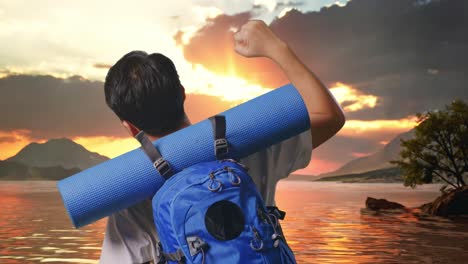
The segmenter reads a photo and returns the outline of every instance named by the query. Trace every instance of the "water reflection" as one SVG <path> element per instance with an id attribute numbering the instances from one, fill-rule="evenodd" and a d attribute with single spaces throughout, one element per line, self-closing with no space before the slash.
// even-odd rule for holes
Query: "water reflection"
<path id="1" fill-rule="evenodd" d="M 405 189 L 399 185 L 377 184 L 365 184 L 311 183 L 306 185 L 295 182 L 286 182 L 279 185 L 278 196 L 278 205 L 282 207 L 288 211 L 287 220 L 283 225 L 288 239 L 292 241 L 291 246 L 296 253 L 299 263 L 467 263 L 468 256 L 468 221 L 455 221 L 434 217 L 421 216 L 420 210 L 399 211 L 383 213 L 377 213 L 363 209 L 366 197 L 371 196 L 388 199 L 402 203 L 408 206 L 416 206 L 432 200 L 438 195 L 437 190 L 438 186 L 426 186 L 417 190 Z"/>
<path id="2" fill-rule="evenodd" d="M 45 262 L 66 263 L 97 263 L 100 253 L 100 248 L 106 221 L 102 220 L 94 224 L 78 230 L 74 229 L 66 215 L 60 196 L 55 190 L 54 182 L 0 182 L 0 208 L 1 212 L 0 219 L 0 263 L 41 263 Z M 86 246 L 93 248 L 79 248 Z"/>
<path id="3" fill-rule="evenodd" d="M 433 200 L 438 194 L 438 186 L 428 186 L 414 190 L 407 189 L 397 184 L 348 184 L 326 183 L 283 182 L 278 185 L 278 206 L 288 212 L 283 226 L 288 242 L 295 252 L 299 263 L 468 263 L 468 224 L 462 220 L 450 220 L 434 217 L 421 216 L 417 209 L 401 213 L 376 213 L 362 209 L 367 196 L 386 198 L 412 207 Z M 0 263 L 98 263 L 105 224 L 103 220 L 78 230 L 73 228 L 52 182 L 0 182 Z"/>

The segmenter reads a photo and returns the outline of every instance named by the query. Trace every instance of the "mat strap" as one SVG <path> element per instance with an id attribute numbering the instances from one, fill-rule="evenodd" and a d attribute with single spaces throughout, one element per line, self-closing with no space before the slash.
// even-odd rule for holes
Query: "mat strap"
<path id="1" fill-rule="evenodd" d="M 154 167 L 160 174 L 163 178 L 167 180 L 173 175 L 172 170 L 168 162 L 163 158 L 161 154 L 156 147 L 152 144 L 151 140 L 147 137 L 144 131 L 140 131 L 135 137 L 140 143 L 142 149 L 150 159 L 152 162 Z"/>
<path id="2" fill-rule="evenodd" d="M 209 118 L 213 128 L 214 142 L 214 152 L 217 160 L 220 160 L 226 157 L 226 156 L 229 151 L 229 146 L 226 137 L 226 121 L 225 116 L 221 115 L 216 115 Z"/>

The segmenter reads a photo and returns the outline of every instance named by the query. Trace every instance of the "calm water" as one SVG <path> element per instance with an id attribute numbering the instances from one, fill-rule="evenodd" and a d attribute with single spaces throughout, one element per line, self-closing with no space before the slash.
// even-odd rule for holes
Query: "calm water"
<path id="1" fill-rule="evenodd" d="M 438 186 L 424 186 L 415 190 L 407 189 L 398 184 L 355 184 L 300 182 L 283 182 L 278 185 L 278 206 L 288 212 L 283 227 L 290 245 L 296 253 L 299 263 L 468 263 L 468 220 L 449 220 L 433 217 L 418 217 L 417 211 L 400 214 L 375 214 L 362 209 L 367 196 L 390 199 L 412 207 L 433 200 L 438 194 Z M 0 182 L 0 263 L 98 263 L 105 224 L 105 219 L 77 231 L 72 228 L 55 187 L 55 182 Z"/>

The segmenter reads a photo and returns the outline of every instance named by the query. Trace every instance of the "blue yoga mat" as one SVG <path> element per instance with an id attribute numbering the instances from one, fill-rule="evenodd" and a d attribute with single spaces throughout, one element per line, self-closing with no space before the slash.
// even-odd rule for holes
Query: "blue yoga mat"
<path id="1" fill-rule="evenodd" d="M 58 182 L 57 186 L 69 215 L 75 227 L 80 227 L 98 220 L 153 196 L 165 181 L 154 168 L 144 152 L 138 148 L 69 177 Z M 293 86 L 289 84 L 246 102 L 222 113 L 226 118 L 226 137 L 229 143 L 229 157 L 239 159 L 299 134 L 311 128 L 307 111 L 301 96 Z M 168 135 L 153 142 L 176 173 L 196 163 L 215 160 L 211 122 L 207 119 Z"/>

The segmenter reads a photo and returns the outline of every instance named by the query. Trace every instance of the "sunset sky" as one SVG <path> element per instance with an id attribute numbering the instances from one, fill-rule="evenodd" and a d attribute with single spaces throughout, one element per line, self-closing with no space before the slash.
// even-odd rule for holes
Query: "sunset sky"
<path id="1" fill-rule="evenodd" d="M 51 138 L 67 137 L 92 150 L 112 158 L 139 146 L 133 139 L 129 137 L 104 102 L 103 83 L 108 68 L 127 52 L 134 50 L 163 53 L 174 61 L 187 94 L 186 110 L 190 120 L 194 123 L 289 82 L 277 66 L 267 59 L 246 59 L 234 53 L 232 39 L 233 32 L 249 19 L 263 19 L 290 46 L 307 65 L 329 88 L 346 113 L 347 123 L 337 136 L 313 152 L 311 164 L 299 173 L 318 174 L 333 170 L 353 159 L 368 155 L 378 150 L 397 135 L 413 128 L 416 123 L 414 113 L 440 108 L 457 98 L 467 99 L 467 65 L 459 54 L 466 54 L 466 19 L 463 21 L 463 1 L 421 1 L 409 0 L 387 1 L 361 0 L 345 1 L 238 0 L 154 1 L 18 1 L 0 0 L 0 159 L 6 159 L 31 142 L 43 142 Z"/>

